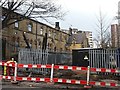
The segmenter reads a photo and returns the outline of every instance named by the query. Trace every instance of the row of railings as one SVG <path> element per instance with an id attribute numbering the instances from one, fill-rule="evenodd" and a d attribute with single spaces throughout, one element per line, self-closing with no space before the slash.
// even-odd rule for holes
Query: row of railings
<path id="1" fill-rule="evenodd" d="M 34 64 L 41 64 L 45 65 L 48 64 L 48 50 L 43 51 L 42 49 L 37 49 L 39 50 L 33 49 L 29 49 L 25 48 L 21 49 L 23 48 L 19 49 L 19 53 L 18 56 L 19 54 L 18 59 L 18 63 L 29 64 L 29 63 Z M 47 69 L 42 69 L 44 68 L 38 69 L 34 69 L 36 68 L 31 69 L 25 68 L 27 69 L 23 68 L 18 70 L 22 71 L 31 72 L 46 74 L 44 73 L 48 72 Z"/>
<path id="2" fill-rule="evenodd" d="M 47 49 L 44 51 L 40 49 L 33 49 L 19 48 L 18 51 L 18 61 L 16 62 L 20 63 L 29 64 L 29 63 L 34 64 L 52 64 L 69 65 L 80 66 L 84 66 L 85 63 L 87 67 L 88 66 L 85 61 L 87 60 L 84 60 L 84 52 L 87 56 L 88 54 L 89 65 L 90 67 L 101 68 L 107 68 L 111 69 L 120 68 L 120 49 L 114 48 L 115 49 L 108 48 L 110 49 L 103 49 L 99 48 L 95 49 L 81 49 L 75 50 L 75 52 L 77 51 L 78 53 L 73 54 L 74 52 L 74 49 L 72 53 L 67 52 L 63 52 L 51 51 Z M 50 72 L 46 69 L 28 69 L 26 70 L 28 71 L 32 71 L 38 73 L 45 73 Z M 25 71 L 26 69 L 21 69 L 19 70 L 23 70 Z M 117 75 L 119 74 L 115 74 L 113 75 Z M 107 73 L 105 74 L 110 74 L 108 73 Z M 98 74 L 100 74 L 99 72 Z"/>
<path id="3" fill-rule="evenodd" d="M 39 49 L 32 49 L 20 48 L 19 50 L 18 59 L 18 63 L 29 64 L 29 63 L 34 64 L 41 64 L 43 65 L 55 63 L 53 64 L 68 64 L 66 65 L 71 64 L 72 58 L 72 54 L 67 52 L 56 52 L 48 50 L 48 49 L 44 51 L 45 50 Z M 35 73 L 40 73 L 44 74 L 48 72 L 48 70 L 46 69 L 27 69 L 28 71 L 37 72 Z M 22 70 L 27 70 L 25 69 L 19 69 Z"/>
<path id="4" fill-rule="evenodd" d="M 109 48 L 107 49 L 89 49 L 89 53 L 90 65 L 91 67 L 102 68 L 120 68 L 120 49 L 118 48 Z"/>
<path id="5" fill-rule="evenodd" d="M 51 64 L 53 65 L 47 64 L 48 65 L 34 64 L 24 64 L 10 63 L 0 62 L 0 65 L 10 67 L 15 67 L 14 72 L 14 76 L 1 76 L 1 79 L 8 79 L 16 81 L 14 82 L 19 81 L 32 81 L 39 82 L 37 81 L 41 82 L 39 81 L 48 82 L 61 83 L 76 84 L 87 85 L 96 86 L 109 87 L 107 86 L 112 87 L 118 87 L 119 89 L 120 85 L 119 81 L 117 82 L 111 81 L 107 82 L 103 81 L 91 81 L 90 77 L 90 73 L 93 72 L 102 72 L 106 73 L 104 72 L 113 73 L 120 73 L 120 70 L 116 69 L 112 69 L 100 68 L 95 68 L 85 67 L 69 66 L 65 65 L 67 66 L 63 65 L 57 65 Z M 46 68 L 50 69 L 50 72 L 48 76 L 47 77 L 42 75 L 40 76 L 36 76 L 32 77 L 31 75 L 26 77 L 24 76 L 19 76 L 18 68 L 35 68 L 39 69 L 37 68 L 42 69 L 40 68 L 48 69 Z M 84 80 L 82 76 L 82 78 L 74 79 L 72 79 L 70 75 L 70 71 L 72 73 L 74 72 L 81 73 L 80 75 L 86 76 L 88 78 Z M 57 75 L 61 73 L 60 72 L 61 70 L 61 72 L 67 71 L 65 70 L 70 70 L 67 72 L 66 73 L 66 75 L 69 75 L 69 78 L 68 76 L 66 77 L 62 77 L 62 76 L 61 74 L 59 78 Z M 58 70 L 59 70 L 60 70 L 59 72 Z"/>
<path id="6" fill-rule="evenodd" d="M 72 60 L 73 58 L 72 63 L 72 65 L 79 66 L 88 66 L 98 68 L 107 68 L 111 69 L 120 68 L 120 48 L 89 48 L 85 49 L 87 48 L 83 48 L 81 49 L 77 49 L 73 50 L 72 55 Z"/>
<path id="7" fill-rule="evenodd" d="M 91 49 L 83 49 L 73 50 L 73 52 L 72 53 L 68 52 L 63 52 L 51 51 L 47 49 L 48 50 L 43 51 L 40 49 L 29 49 L 23 48 L 19 48 L 17 49 L 18 57 L 18 63 L 22 63 L 27 64 L 31 63 L 32 64 L 50 64 L 54 63 L 54 64 L 71 65 L 80 66 L 84 66 L 82 62 L 82 61 L 86 61 L 84 59 L 84 55 L 82 54 L 86 53 L 85 54 L 87 53 L 89 60 L 89 65 L 90 67 L 103 68 L 120 68 L 120 49 L 116 48 L 111 48 L 105 49 L 99 48 L 93 49 L 95 48 Z M 78 54 L 73 55 L 71 55 L 75 52 L 74 51 L 76 52 L 77 50 Z M 75 56 L 75 60 L 74 58 Z M 86 66 L 88 66 L 87 64 Z"/>

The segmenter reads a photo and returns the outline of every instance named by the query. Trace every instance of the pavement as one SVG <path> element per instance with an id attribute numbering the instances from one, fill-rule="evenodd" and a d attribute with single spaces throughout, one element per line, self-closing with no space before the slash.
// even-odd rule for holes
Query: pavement
<path id="1" fill-rule="evenodd" d="M 61 84 L 55 83 L 57 84 L 52 83 L 42 82 L 25 82 L 27 81 L 23 82 L 18 82 L 18 84 L 12 84 L 11 82 L 8 81 L 2 82 L 2 87 L 3 89 L 1 90 L 9 88 L 11 89 L 12 88 L 25 88 L 26 89 L 31 88 L 35 89 L 33 88 L 38 88 L 42 90 L 44 89 L 47 90 L 45 89 L 52 90 L 60 90 L 58 89 L 62 90 L 60 89 L 68 90 L 69 89 L 76 90 L 80 89 L 78 90 L 85 90 L 85 88 L 84 87 L 80 85 L 75 85 L 65 84 Z"/>
<path id="2" fill-rule="evenodd" d="M 20 90 L 35 90 L 33 89 L 38 90 L 36 89 L 41 90 L 120 90 L 119 88 L 113 88 L 99 87 L 93 87 L 90 89 L 84 88 L 84 86 L 82 85 L 78 85 L 64 84 L 54 83 L 40 82 L 29 82 L 25 81 L 19 82 L 16 84 L 14 84 L 9 81 L 2 81 L 2 83 L 0 83 L 0 84 L 2 88 L 2 90 L 16 90 L 16 88 Z"/>

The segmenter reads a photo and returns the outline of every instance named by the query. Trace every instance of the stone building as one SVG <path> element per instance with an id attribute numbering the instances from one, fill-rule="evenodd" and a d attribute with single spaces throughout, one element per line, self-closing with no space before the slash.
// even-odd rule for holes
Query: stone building
<path id="1" fill-rule="evenodd" d="M 43 23 L 37 21 L 26 17 L 24 17 L 24 19 L 20 21 L 16 19 L 13 19 L 8 22 L 16 21 L 15 22 L 7 27 L 3 28 L 2 33 L 2 43 L 3 47 L 2 48 L 3 56 L 4 58 L 2 59 L 7 59 L 11 57 L 12 55 L 13 57 L 15 53 L 16 54 L 18 47 L 20 48 L 24 48 L 28 47 L 29 44 L 30 48 L 41 49 L 43 48 L 43 41 L 44 43 L 43 39 L 46 38 L 47 42 L 46 47 L 51 50 L 60 52 L 63 51 L 67 51 L 66 44 L 67 41 L 69 36 L 70 36 L 69 34 L 64 32 L 60 30 L 59 24 L 57 21 L 55 28 Z M 13 14 L 11 14 L 11 17 L 17 17 L 21 16 L 20 14 L 13 12 Z M 3 10 L 3 12 L 4 14 L 6 10 Z M 4 17 L 3 15 L 2 17 Z M 46 36 L 48 37 L 45 37 Z"/>
<path id="2" fill-rule="evenodd" d="M 68 49 L 71 51 L 74 49 L 87 48 L 89 47 L 88 39 L 86 35 L 86 32 L 84 31 L 80 31 L 77 29 L 71 29 L 70 27 L 69 34 L 71 35 L 68 40 L 67 45 Z"/>

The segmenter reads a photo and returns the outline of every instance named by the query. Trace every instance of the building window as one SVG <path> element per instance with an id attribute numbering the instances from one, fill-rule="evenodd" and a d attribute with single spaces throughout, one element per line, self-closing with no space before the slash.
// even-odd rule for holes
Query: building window
<path id="1" fill-rule="evenodd" d="M 50 38 L 51 34 L 51 31 L 49 30 L 48 35 Z"/>
<path id="2" fill-rule="evenodd" d="M 15 20 L 15 25 L 14 23 L 15 28 L 18 28 L 19 26 L 19 24 L 17 20 Z"/>
<path id="3" fill-rule="evenodd" d="M 48 50 L 50 47 L 50 43 L 48 43 Z"/>
<path id="4" fill-rule="evenodd" d="M 63 38 L 62 33 L 60 33 L 59 38 L 60 36 L 60 41 L 62 41 L 62 36 Z"/>
<path id="5" fill-rule="evenodd" d="M 32 48 L 32 44 L 30 42 L 29 46 L 30 44 L 30 48 Z"/>
<path id="6" fill-rule="evenodd" d="M 56 51 L 56 47 L 54 47 L 54 51 Z"/>
<path id="7" fill-rule="evenodd" d="M 27 27 L 29 32 L 33 31 L 32 30 L 32 24 L 30 22 Z"/>
<path id="8" fill-rule="evenodd" d="M 65 37 L 66 42 L 68 39 L 67 34 Z"/>
<path id="9" fill-rule="evenodd" d="M 30 43 L 31 45 L 33 41 L 33 40 L 31 38 Z"/>
<path id="10" fill-rule="evenodd" d="M 63 34 L 62 40 L 65 41 L 65 36 Z"/>
<path id="11" fill-rule="evenodd" d="M 57 39 L 57 33 L 55 31 L 53 34 L 53 38 L 56 39 Z"/>
<path id="12" fill-rule="evenodd" d="M 7 16 L 2 16 L 1 18 L 2 22 L 6 17 Z"/>
<path id="13" fill-rule="evenodd" d="M 41 27 L 40 32 L 41 36 L 43 33 L 43 28 Z"/>
<path id="14" fill-rule="evenodd" d="M 41 47 L 41 42 L 40 40 L 38 44 L 40 45 L 38 45 L 40 49 Z"/>
<path id="15" fill-rule="evenodd" d="M 73 40 L 73 44 L 75 47 L 76 42 L 76 38 L 74 36 Z"/>
<path id="16" fill-rule="evenodd" d="M 11 49 L 12 52 L 15 52 L 16 48 L 15 49 L 16 41 L 16 37 L 14 36 L 10 39 L 12 39 L 12 44 L 11 44 L 13 47 Z"/>

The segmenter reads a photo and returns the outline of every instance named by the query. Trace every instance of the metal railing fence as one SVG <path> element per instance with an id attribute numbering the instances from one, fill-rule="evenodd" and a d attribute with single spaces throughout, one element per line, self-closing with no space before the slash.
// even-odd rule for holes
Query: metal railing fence
<path id="1" fill-rule="evenodd" d="M 60 64 L 64 65 L 63 64 L 67 65 L 71 65 L 72 64 L 71 60 L 72 62 L 72 54 L 67 52 L 56 52 L 48 50 L 48 49 L 44 51 L 41 49 L 32 49 L 20 48 L 19 50 L 18 59 L 18 63 L 27 64 L 40 64 L 44 65 L 49 64 Z M 50 71 L 48 70 L 43 68 L 41 69 L 29 69 L 28 71 L 39 73 L 43 73 L 41 74 L 47 73 Z"/>

